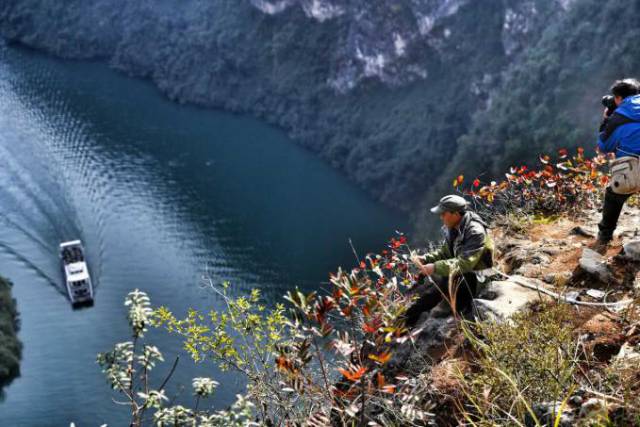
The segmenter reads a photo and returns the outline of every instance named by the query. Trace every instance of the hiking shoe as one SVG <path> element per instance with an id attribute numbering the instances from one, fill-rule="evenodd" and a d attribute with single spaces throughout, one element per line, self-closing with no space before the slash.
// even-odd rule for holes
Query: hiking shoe
<path id="1" fill-rule="evenodd" d="M 601 255 L 605 255 L 607 251 L 609 245 L 612 239 L 600 238 L 600 235 L 592 244 L 588 246 L 588 247 Z"/>
<path id="2" fill-rule="evenodd" d="M 597 240 L 607 244 L 611 242 L 613 239 L 613 235 L 605 234 L 598 232 L 597 236 Z"/>
<path id="3" fill-rule="evenodd" d="M 430 312 L 430 316 L 434 318 L 444 318 L 449 316 L 453 314 L 449 300 L 442 300 L 439 304 L 434 307 Z"/>

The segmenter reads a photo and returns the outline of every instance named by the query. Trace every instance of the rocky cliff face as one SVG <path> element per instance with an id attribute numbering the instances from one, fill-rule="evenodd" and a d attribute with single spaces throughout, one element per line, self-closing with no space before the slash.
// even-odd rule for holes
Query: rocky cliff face
<path id="1" fill-rule="evenodd" d="M 68 58 L 104 58 L 110 65 L 127 73 L 152 79 L 172 100 L 254 114 L 287 129 L 296 140 L 317 153 L 378 198 L 401 209 L 412 209 L 457 151 L 457 139 L 468 131 L 474 114 L 490 105 L 491 95 L 501 84 L 502 76 L 542 34 L 547 24 L 565 15 L 572 8 L 570 0 L 506 0 L 498 2 L 474 2 L 466 0 L 404 0 L 384 3 L 359 0 L 144 0 L 132 3 L 121 0 L 74 0 L 62 3 L 39 0 L 8 0 L 0 3 L 0 33 L 7 39 Z"/>
<path id="2" fill-rule="evenodd" d="M 453 32 L 460 29 L 447 25 L 447 18 L 457 14 L 470 0 L 414 0 L 399 2 L 365 2 L 358 0 L 251 0 L 251 4 L 266 14 L 277 15 L 293 7 L 299 7 L 308 18 L 323 22 L 334 19 L 342 18 L 347 27 L 343 37 L 339 39 L 336 53 L 339 60 L 333 75 L 329 77 L 328 84 L 341 93 L 352 89 L 362 80 L 375 77 L 390 85 L 406 84 L 416 78 L 428 78 L 429 73 L 422 63 L 410 59 L 412 51 L 427 45 L 438 50 L 449 48 L 447 41 Z M 546 20 L 552 15 L 565 12 L 570 6 L 573 0 L 535 1 L 510 0 L 504 2 L 504 11 L 502 31 L 503 52 L 509 57 L 518 53 L 525 47 L 535 42 Z"/>
<path id="3" fill-rule="evenodd" d="M 338 92 L 345 92 L 351 90 L 364 80 L 370 78 L 376 78 L 385 83 L 394 86 L 408 83 L 418 78 L 427 78 L 429 74 L 427 68 L 411 53 L 423 44 L 434 46 L 445 43 L 452 30 L 445 27 L 439 34 L 435 34 L 434 29 L 447 18 L 455 14 L 469 0 L 452 0 L 389 2 L 333 1 L 316 0 L 280 1 L 252 0 L 252 4 L 265 13 L 273 15 L 281 13 L 291 7 L 300 7 L 308 18 L 321 22 L 340 18 L 346 26 L 345 30 L 336 41 L 335 63 L 327 80 L 328 84 Z"/>

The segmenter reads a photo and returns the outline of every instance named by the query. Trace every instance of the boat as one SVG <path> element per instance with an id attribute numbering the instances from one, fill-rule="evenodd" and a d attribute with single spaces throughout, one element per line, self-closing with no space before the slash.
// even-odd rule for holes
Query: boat
<path id="1" fill-rule="evenodd" d="M 93 305 L 93 288 L 83 246 L 81 240 L 74 240 L 61 243 L 59 247 L 63 273 L 68 295 L 72 306 L 89 305 Z"/>

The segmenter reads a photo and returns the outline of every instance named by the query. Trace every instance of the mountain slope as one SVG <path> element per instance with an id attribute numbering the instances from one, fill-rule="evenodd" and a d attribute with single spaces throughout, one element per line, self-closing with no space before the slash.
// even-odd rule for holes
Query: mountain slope
<path id="1" fill-rule="evenodd" d="M 39 0 L 7 0 L 0 5 L 0 33 L 7 39 L 69 58 L 105 58 L 114 68 L 153 80 L 172 100 L 254 114 L 288 130 L 293 137 L 347 175 L 380 200 L 404 210 L 412 209 L 457 151 L 457 139 L 469 130 L 474 112 L 484 109 L 490 92 L 499 87 L 502 73 L 518 60 L 525 47 L 537 41 L 546 24 L 565 14 L 570 2 L 566 0 L 508 0 L 497 2 L 474 2 L 466 0 L 399 0 L 391 2 L 370 2 L 362 0 L 185 0 L 144 0 L 136 3 L 119 0 L 75 0 L 62 3 Z"/>
<path id="2" fill-rule="evenodd" d="M 582 0 L 575 3 L 569 12 L 545 30 L 539 42 L 522 57 L 521 61 L 507 72 L 503 84 L 492 95 L 490 108 L 476 115 L 469 132 L 460 139 L 458 154 L 445 170 L 439 183 L 431 189 L 431 196 L 450 189 L 452 178 L 462 172 L 470 178 L 483 174 L 484 181 L 497 176 L 509 166 L 522 163 L 523 159 L 532 158 L 532 153 L 542 152 L 553 153 L 558 149 L 582 146 L 593 150 L 602 109 L 600 100 L 615 79 L 638 75 L 640 71 L 640 47 L 637 43 L 640 27 L 636 18 L 640 8 L 640 1 L 603 3 L 595 0 Z"/>

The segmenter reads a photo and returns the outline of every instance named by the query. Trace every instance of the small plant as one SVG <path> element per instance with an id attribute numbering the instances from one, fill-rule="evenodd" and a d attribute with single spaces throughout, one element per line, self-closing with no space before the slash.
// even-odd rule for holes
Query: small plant
<path id="1" fill-rule="evenodd" d="M 131 414 L 131 427 L 142 427 L 148 419 L 146 413 L 151 412 L 154 425 L 161 427 L 235 427 L 256 425 L 251 421 L 253 414 L 253 405 L 239 395 L 236 402 L 228 411 L 199 410 L 199 401 L 212 395 L 218 383 L 210 378 L 194 378 L 193 385 L 196 401 L 193 409 L 180 406 L 166 406 L 169 401 L 164 388 L 175 370 L 177 359 L 165 380 L 157 388 L 151 387 L 149 375 L 159 362 L 165 361 L 161 352 L 157 347 L 144 342 L 144 336 L 150 323 L 153 312 L 149 298 L 145 293 L 136 289 L 128 294 L 125 300 L 125 305 L 128 309 L 127 317 L 131 328 L 132 340 L 115 344 L 114 348 L 110 351 L 98 354 L 97 361 L 106 377 L 109 385 L 126 399 L 115 403 L 129 406 Z"/>
<path id="2" fill-rule="evenodd" d="M 220 288 L 207 279 L 208 285 L 221 297 L 227 307 L 224 311 L 205 314 L 191 310 L 185 319 L 178 319 L 166 308 L 157 309 L 153 316 L 154 324 L 183 337 L 185 348 L 196 361 L 211 359 L 224 369 L 232 369 L 244 375 L 248 384 L 246 397 L 257 407 L 261 421 L 277 425 L 308 422 L 312 425 L 363 425 L 369 423 L 388 424 L 387 419 L 399 424 L 427 421 L 430 416 L 425 391 L 415 378 L 389 377 L 384 369 L 393 356 L 393 345 L 415 338 L 405 327 L 402 316 L 412 301 L 405 291 L 416 283 L 418 277 L 409 258 L 410 250 L 405 235 L 390 240 L 388 247 L 380 254 L 368 254 L 350 271 L 339 270 L 330 276 L 332 290 L 323 296 L 315 292 L 304 294 L 296 289 L 284 297 L 292 306 L 287 311 L 282 304 L 268 311 L 260 302 L 260 293 L 255 289 L 249 297 L 230 297 L 227 283 Z"/>
<path id="3" fill-rule="evenodd" d="M 212 360 L 223 370 L 232 369 L 244 375 L 248 382 L 247 399 L 253 403 L 257 409 L 261 420 L 283 420 L 300 417 L 300 413 L 308 414 L 315 401 L 313 397 L 322 390 L 326 390 L 326 385 L 316 384 L 314 372 L 307 367 L 311 360 L 308 342 L 295 340 L 297 331 L 285 316 L 285 307 L 280 303 L 270 310 L 260 303 L 260 292 L 254 289 L 249 296 L 230 297 L 227 292 L 229 285 L 225 283 L 219 288 L 210 282 L 211 287 L 224 301 L 227 309 L 220 311 L 211 311 L 205 315 L 193 310 L 189 311 L 186 318 L 180 320 L 164 306 L 156 310 L 153 317 L 155 326 L 164 328 L 171 333 L 176 333 L 184 338 L 184 347 L 196 362 Z M 300 375 L 300 382 L 295 384 L 288 381 L 277 368 L 277 355 L 286 348 L 298 356 L 299 363 L 294 367 Z M 297 391 L 304 389 L 308 391 L 307 398 L 300 400 Z M 200 390 L 204 384 L 199 381 L 193 385 Z"/>
<path id="4" fill-rule="evenodd" d="M 462 192 L 472 197 L 476 208 L 489 216 L 511 212 L 519 214 L 541 214 L 545 216 L 562 214 L 577 207 L 581 209 L 593 205 L 600 196 L 604 187 L 608 184 L 608 176 L 604 170 L 607 163 L 607 156 L 599 155 L 589 159 L 584 157 L 584 149 L 578 148 L 576 154 L 570 158 L 567 149 L 559 149 L 555 161 L 548 155 L 542 155 L 538 158 L 542 166 L 539 170 L 530 170 L 527 166 L 511 167 L 503 180 L 484 183 L 477 177 L 468 188 L 464 188 L 464 176 L 460 175 L 452 184 Z"/>

